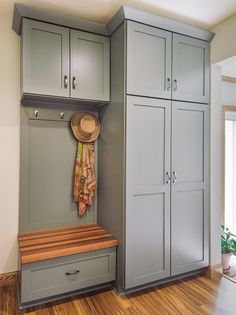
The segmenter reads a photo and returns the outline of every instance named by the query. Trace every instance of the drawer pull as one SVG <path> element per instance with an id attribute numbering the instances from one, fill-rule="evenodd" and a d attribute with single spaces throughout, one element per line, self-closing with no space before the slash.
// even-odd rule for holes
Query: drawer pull
<path id="1" fill-rule="evenodd" d="M 65 275 L 68 276 L 72 276 L 79 273 L 80 271 L 80 269 L 76 269 L 75 271 L 71 272 L 66 272 Z"/>

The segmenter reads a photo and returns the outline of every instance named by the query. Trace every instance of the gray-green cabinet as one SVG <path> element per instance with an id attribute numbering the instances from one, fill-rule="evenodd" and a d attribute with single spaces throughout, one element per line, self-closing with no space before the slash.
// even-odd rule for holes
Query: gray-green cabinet
<path id="1" fill-rule="evenodd" d="M 126 224 L 125 288 L 127 289 L 158 280 L 204 267 L 208 265 L 208 242 L 209 202 L 208 198 L 209 174 L 208 158 L 209 154 L 209 109 L 207 105 L 178 102 L 148 98 L 127 96 L 126 143 Z"/>
<path id="2" fill-rule="evenodd" d="M 69 97 L 69 29 L 62 27 L 36 21 L 25 19 L 23 20 L 22 43 L 22 93 L 39 94 L 65 97 Z"/>
<path id="3" fill-rule="evenodd" d="M 173 34 L 173 58 L 172 81 L 172 98 L 178 100 L 208 103 L 209 101 L 209 68 L 210 62 L 209 47 L 209 43 L 205 41 L 200 40 L 177 34 Z"/>
<path id="4" fill-rule="evenodd" d="M 100 115 L 101 123 L 101 135 L 99 141 L 99 171 L 100 184 L 98 204 L 98 223 L 103 226 L 119 240 L 117 251 L 117 270 L 116 291 L 121 292 L 129 292 L 156 282 L 208 266 L 209 230 L 209 109 L 205 96 L 203 101 L 192 86 L 190 94 L 185 93 L 181 96 L 185 101 L 176 101 L 174 95 L 177 95 L 180 85 L 167 85 L 168 76 L 173 80 L 174 66 L 169 58 L 174 58 L 173 38 L 181 39 L 178 35 L 139 23 L 127 20 L 111 36 L 111 101 L 107 107 L 103 108 Z M 184 71 L 190 69 L 191 58 L 193 53 L 192 78 L 200 84 L 200 76 L 194 72 L 198 68 L 202 78 L 202 86 L 206 83 L 203 74 L 209 67 L 207 58 L 209 43 L 204 41 L 183 36 L 188 45 L 183 45 L 184 56 L 189 55 L 184 70 L 177 72 L 184 76 Z M 152 57 L 158 59 L 158 49 L 161 53 L 161 61 L 153 62 Z M 186 101 L 187 97 L 197 96 L 191 103 Z M 168 47 L 173 51 L 169 56 L 164 49 Z M 152 68 L 161 67 L 158 76 Z M 194 48 L 192 53 L 188 53 L 190 43 Z M 200 64 L 204 57 L 204 71 Z M 197 53 L 203 49 L 205 53 Z"/>
<path id="5" fill-rule="evenodd" d="M 110 80 L 109 76 L 110 68 L 109 38 L 105 36 L 74 30 L 68 28 L 40 22 L 27 19 L 23 19 L 22 46 L 22 91 L 23 95 L 31 94 L 36 95 L 59 97 L 95 101 L 109 101 Z"/>
<path id="6" fill-rule="evenodd" d="M 175 275 L 201 268 L 207 266 L 208 260 L 209 206 L 209 107 L 206 105 L 178 102 L 172 102 L 172 176 L 171 199 L 171 274 Z"/>
<path id="7" fill-rule="evenodd" d="M 147 98 L 143 98 L 127 96 L 127 117 L 126 128 L 127 132 L 126 145 L 126 271 L 125 288 L 130 288 L 170 276 L 170 205 L 170 144 L 171 102 L 166 100 L 158 100 Z"/>
<path id="8" fill-rule="evenodd" d="M 127 94 L 156 97 L 171 98 L 171 45 L 172 37 L 171 32 L 158 29 L 153 27 L 130 21 L 127 23 Z"/>
<path id="9" fill-rule="evenodd" d="M 184 101 L 207 103 L 209 102 L 209 43 L 205 41 L 174 33 L 128 20 L 127 27 L 127 94 L 134 95 L 172 99 Z"/>
<path id="10" fill-rule="evenodd" d="M 85 99 L 102 100 L 109 101 L 109 52 L 109 39 L 108 37 L 91 34 L 75 30 L 71 30 L 71 48 L 70 52 L 71 56 L 71 97 Z"/>
<path id="11" fill-rule="evenodd" d="M 42 299 L 49 301 L 54 299 L 56 297 L 58 300 L 58 295 L 65 297 L 68 295 L 79 294 L 79 290 L 84 289 L 88 290 L 90 288 L 100 284 L 105 284 L 115 280 L 116 274 L 116 248 L 114 247 L 72 255 L 23 264 L 19 278 L 21 283 L 20 297 L 21 305 L 24 307 L 30 306 L 35 303 L 37 304 L 42 303 Z"/>

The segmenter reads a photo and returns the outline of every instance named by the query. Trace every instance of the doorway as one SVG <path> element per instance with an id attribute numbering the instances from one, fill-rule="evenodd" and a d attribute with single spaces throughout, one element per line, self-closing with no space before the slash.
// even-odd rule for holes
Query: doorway
<path id="1" fill-rule="evenodd" d="M 234 234 L 236 235 L 236 106 L 226 105 L 223 107 L 224 113 L 224 121 L 223 125 L 224 131 L 224 144 L 223 142 L 224 158 L 223 173 L 224 185 L 223 212 L 222 221 L 227 228 Z"/>

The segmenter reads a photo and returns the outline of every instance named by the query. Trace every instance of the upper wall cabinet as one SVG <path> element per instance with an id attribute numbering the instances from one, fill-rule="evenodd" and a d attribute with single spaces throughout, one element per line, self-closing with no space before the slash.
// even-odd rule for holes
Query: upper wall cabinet
<path id="1" fill-rule="evenodd" d="M 23 93 L 39 94 L 57 96 L 69 97 L 69 29 L 45 23 L 24 19 L 23 23 L 22 70 L 22 83 Z"/>
<path id="2" fill-rule="evenodd" d="M 172 98 L 178 100 L 209 103 L 209 43 L 205 41 L 200 40 L 191 38 L 186 36 L 174 34 L 173 37 L 173 53 L 172 90 L 173 91 Z"/>
<path id="3" fill-rule="evenodd" d="M 68 28 L 26 19 L 23 20 L 22 63 L 22 90 L 23 94 L 33 94 L 47 96 L 62 97 L 85 100 L 98 101 L 109 101 L 109 37 L 68 29 Z"/>
<path id="4" fill-rule="evenodd" d="M 71 73 L 72 85 L 71 96 L 74 98 L 101 100 L 105 100 L 109 101 L 109 38 L 102 36 L 96 35 L 75 30 L 71 30 Z"/>
<path id="5" fill-rule="evenodd" d="M 147 96 L 166 98 L 171 98 L 171 44 L 172 36 L 171 32 L 166 31 L 134 22 L 129 21 L 127 25 L 127 94 Z"/>
<path id="6" fill-rule="evenodd" d="M 127 94 L 154 97 L 165 98 L 185 101 L 209 103 L 209 43 L 205 41 L 188 37 L 189 36 L 179 35 L 153 27 L 134 22 L 128 21 L 127 26 Z"/>

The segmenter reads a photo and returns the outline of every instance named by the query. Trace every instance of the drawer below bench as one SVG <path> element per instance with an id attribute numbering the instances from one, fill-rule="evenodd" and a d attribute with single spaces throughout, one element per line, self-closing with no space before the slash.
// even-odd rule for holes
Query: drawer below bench
<path id="1" fill-rule="evenodd" d="M 21 269 L 21 274 L 20 278 L 21 284 L 21 290 L 20 294 L 21 300 L 21 304 L 70 292 L 109 282 L 114 281 L 116 277 L 116 247 L 105 249 L 67 256 L 30 263 L 22 264 Z"/>

